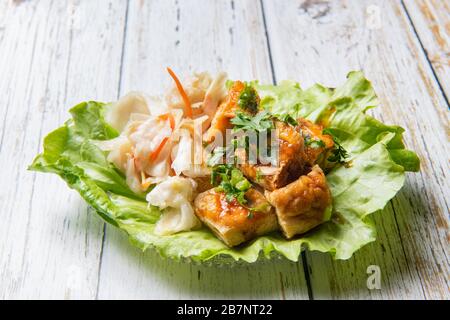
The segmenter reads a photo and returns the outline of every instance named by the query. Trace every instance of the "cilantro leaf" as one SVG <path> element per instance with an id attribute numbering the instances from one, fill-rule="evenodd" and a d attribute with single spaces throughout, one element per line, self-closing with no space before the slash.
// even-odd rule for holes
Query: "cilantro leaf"
<path id="1" fill-rule="evenodd" d="M 272 114 L 274 117 L 281 121 L 293 126 L 297 126 L 298 124 L 297 120 L 289 114 L 287 113 L 283 114 Z"/>
<path id="2" fill-rule="evenodd" d="M 322 131 L 323 135 L 324 134 L 330 135 L 333 139 L 335 146 L 332 154 L 327 160 L 331 162 L 335 162 L 340 163 L 340 164 L 345 163 L 345 159 L 349 157 L 348 153 L 342 146 L 339 142 L 338 138 L 327 128 Z"/>
<path id="3" fill-rule="evenodd" d="M 239 95 L 238 104 L 241 109 L 249 111 L 252 113 L 256 113 L 258 109 L 259 103 L 259 97 L 254 87 L 248 84 L 246 84 L 243 90 Z"/>
<path id="4" fill-rule="evenodd" d="M 224 156 L 227 154 L 228 148 L 226 147 L 216 147 L 213 151 L 211 155 L 209 157 L 206 163 L 208 167 L 209 166 L 212 167 L 218 164 L 222 161 Z"/>
<path id="5" fill-rule="evenodd" d="M 218 165 L 213 168 L 211 176 L 211 183 L 215 186 L 217 191 L 220 191 L 225 193 L 227 201 L 231 201 L 234 199 L 242 205 L 245 205 L 247 201 L 245 198 L 245 194 L 252 186 L 250 182 L 245 178 L 240 170 L 230 165 Z"/>
<path id="6" fill-rule="evenodd" d="M 266 110 L 258 113 L 254 116 L 241 112 L 237 112 L 235 117 L 231 119 L 231 122 L 234 126 L 234 131 L 245 130 L 243 131 L 249 130 L 253 130 L 259 132 L 267 131 L 267 130 L 275 128 L 270 114 Z"/>
<path id="7" fill-rule="evenodd" d="M 304 139 L 305 145 L 314 149 L 322 148 L 326 146 L 323 140 L 322 140 L 318 138 L 311 138 L 311 136 L 307 135 Z"/>

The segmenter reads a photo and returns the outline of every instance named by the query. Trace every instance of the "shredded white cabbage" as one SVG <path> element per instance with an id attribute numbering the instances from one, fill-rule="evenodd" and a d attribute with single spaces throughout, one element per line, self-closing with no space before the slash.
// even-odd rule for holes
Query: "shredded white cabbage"
<path id="1" fill-rule="evenodd" d="M 194 228 L 200 224 L 193 211 L 192 204 L 196 184 L 191 178 L 206 176 L 210 174 L 210 170 L 206 165 L 206 152 L 202 144 L 202 136 L 209 126 L 218 106 L 226 98 L 226 73 L 219 73 L 214 79 L 207 73 L 198 73 L 182 83 L 193 110 L 193 120 L 184 116 L 186 106 L 176 86 L 171 87 L 163 97 L 150 96 L 137 92 L 131 92 L 112 105 L 107 110 L 105 118 L 108 123 L 120 132 L 120 137 L 106 141 L 98 141 L 97 144 L 102 150 L 110 152 L 106 158 L 125 174 L 127 183 L 131 190 L 139 194 L 145 193 L 151 185 L 157 184 L 147 195 L 148 204 L 160 207 L 164 212 L 156 226 L 156 231 L 160 234 L 169 234 Z"/>
<path id="2" fill-rule="evenodd" d="M 176 174 L 176 175 L 180 175 L 180 174 L 185 172 L 191 168 L 192 162 L 192 153 L 193 141 L 189 132 L 183 128 L 180 132 L 180 138 L 179 142 L 176 147 L 172 149 L 172 159 L 173 157 L 172 167 Z"/>
<path id="3" fill-rule="evenodd" d="M 146 198 L 149 204 L 160 208 L 163 212 L 155 227 L 155 233 L 161 235 L 167 235 L 182 231 L 190 230 L 201 225 L 195 214 L 192 205 L 196 184 L 192 179 L 179 177 L 168 177 L 167 179 L 157 185 L 152 191 L 147 194 Z"/>
<path id="4" fill-rule="evenodd" d="M 183 81 L 183 87 L 192 105 L 193 104 L 202 103 L 205 97 L 206 92 L 212 81 L 211 76 L 206 71 L 201 73 L 196 73 L 192 76 L 188 78 Z M 176 86 L 172 85 L 168 90 L 165 96 L 165 100 L 169 108 L 175 108 L 184 109 L 184 103 L 182 98 Z"/>
<path id="5" fill-rule="evenodd" d="M 220 72 L 211 83 L 205 95 L 203 106 L 203 112 L 208 116 L 207 121 L 204 122 L 204 130 L 208 127 L 221 101 L 226 97 L 227 93 L 225 84 L 227 79 L 227 74 L 223 72 Z"/>
<path id="6" fill-rule="evenodd" d="M 144 94 L 136 92 L 130 92 L 115 103 L 108 109 L 105 115 L 105 118 L 108 123 L 118 131 L 122 131 L 128 122 L 131 114 L 135 113 L 146 114 L 150 114 L 147 98 Z"/>

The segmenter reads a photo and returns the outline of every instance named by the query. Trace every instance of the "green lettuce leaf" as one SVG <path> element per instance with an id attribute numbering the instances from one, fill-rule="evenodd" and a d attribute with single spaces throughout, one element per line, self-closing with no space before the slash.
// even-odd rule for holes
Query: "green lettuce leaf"
<path id="1" fill-rule="evenodd" d="M 303 91 L 297 83 L 285 81 L 278 85 L 261 85 L 254 83 L 261 97 L 261 105 L 273 114 L 307 118 L 313 121 L 325 124 L 350 154 L 348 165 L 335 167 L 327 175 L 333 199 L 333 211 L 331 219 L 302 236 L 292 240 L 286 240 L 278 232 L 263 236 L 236 248 L 228 248 L 206 228 L 167 236 L 159 236 L 154 233 L 155 224 L 161 214 L 157 207 L 148 206 L 142 196 L 134 194 L 128 187 L 122 173 L 106 160 L 106 154 L 96 146 L 95 141 L 111 139 L 119 134 L 104 120 L 104 112 L 110 105 L 92 101 L 81 103 L 70 110 L 72 117 L 63 126 L 48 134 L 44 141 L 44 151 L 35 158 L 29 169 L 38 171 L 55 173 L 65 180 L 69 187 L 77 190 L 104 220 L 125 231 L 129 236 L 131 243 L 143 250 L 153 246 L 163 257 L 203 262 L 220 263 L 240 261 L 253 262 L 262 257 L 269 258 L 280 255 L 297 262 L 302 248 L 330 253 L 335 259 L 349 259 L 355 251 L 376 239 L 376 231 L 369 215 L 382 209 L 404 184 L 405 171 L 418 171 L 420 163 L 416 153 L 406 149 L 402 141 L 403 128 L 396 126 L 386 125 L 364 113 L 369 109 L 378 106 L 378 101 L 371 84 L 360 72 L 351 72 L 343 86 L 333 89 L 317 84 Z"/>
<path id="2" fill-rule="evenodd" d="M 404 167 L 406 171 L 419 171 L 420 161 L 415 153 L 405 149 L 402 139 L 403 128 L 393 125 L 387 125 L 364 113 L 369 109 L 378 106 L 378 100 L 371 84 L 362 73 L 362 72 L 349 72 L 346 82 L 340 87 L 333 89 L 317 84 L 303 91 L 298 84 L 290 81 L 285 81 L 278 85 L 264 85 L 256 86 L 261 96 L 261 106 L 274 114 L 289 114 L 294 117 L 303 117 L 315 122 L 323 123 L 339 140 L 346 150 L 352 155 L 356 155 L 360 153 L 382 139 L 384 135 L 391 132 L 396 134 L 388 144 L 389 155 L 395 162 Z"/>

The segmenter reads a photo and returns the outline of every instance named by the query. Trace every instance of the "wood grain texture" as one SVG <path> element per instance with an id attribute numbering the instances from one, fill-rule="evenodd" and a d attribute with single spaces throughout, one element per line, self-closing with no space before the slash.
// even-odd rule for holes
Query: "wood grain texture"
<path id="1" fill-rule="evenodd" d="M 401 124 L 405 129 L 406 145 L 418 153 L 422 161 L 421 173 L 409 173 L 405 186 L 383 211 L 374 216 L 378 232 L 378 241 L 365 247 L 349 261 L 332 261 L 327 254 L 307 253 L 307 267 L 313 298 L 377 299 L 382 298 L 411 299 L 449 298 L 449 182 L 448 105 L 443 94 L 448 95 L 448 7 L 444 1 L 371 1 L 292 0 L 288 1 L 110 0 L 44 1 L 0 1 L 0 74 L 7 76 L 0 78 L 0 180 L 15 182 L 0 185 L 0 299 L 35 298 L 124 298 L 128 299 L 203 298 L 308 299 L 308 289 L 302 263 L 275 261 L 231 268 L 218 268 L 164 260 L 152 250 L 143 253 L 131 246 L 121 231 L 108 225 L 103 235 L 104 224 L 88 207 L 76 192 L 70 190 L 57 176 L 27 172 L 26 167 L 41 149 L 42 137 L 68 119 L 68 107 L 89 99 L 111 101 L 131 90 L 158 93 L 171 82 L 164 69 L 169 65 L 181 76 L 197 71 L 227 70 L 231 78 L 258 79 L 263 83 L 288 78 L 299 80 L 304 87 L 318 81 L 333 87 L 343 82 L 348 71 L 361 68 L 373 83 L 381 101 L 381 107 L 372 114 L 388 123 Z M 368 290 L 366 268 L 373 264 L 380 266 L 382 273 L 382 290 Z"/>
<path id="2" fill-rule="evenodd" d="M 120 71 L 109 67 L 120 62 L 125 7 L 120 2 L 96 1 L 70 2 L 62 1 L 2 1 L 0 13 L 2 23 L 0 27 L 0 73 L 4 76 L 0 78 L 1 134 L 0 165 L 1 169 L 0 206 L 2 221 L 0 225 L 0 297 L 9 299 L 28 298 L 94 298 L 96 294 L 103 226 L 102 222 L 92 214 L 76 192 L 72 191 L 56 176 L 32 173 L 26 169 L 40 149 L 43 136 L 63 123 L 68 117 L 68 107 L 92 97 L 104 100 L 116 99 Z M 96 13 L 96 19 L 90 19 L 92 11 Z"/>
<path id="3" fill-rule="evenodd" d="M 412 22 L 414 29 L 417 34 L 426 53 L 427 57 L 433 68 L 447 99 L 450 97 L 450 10 L 450 2 L 438 0 L 404 0 L 403 4 Z"/>
<path id="4" fill-rule="evenodd" d="M 417 152 L 422 162 L 420 174 L 408 173 L 405 186 L 380 214 L 375 214 L 374 218 L 378 232 L 378 241 L 362 249 L 349 261 L 332 261 L 328 255 L 309 253 L 308 258 L 314 298 L 396 298 L 401 299 L 420 298 L 449 298 L 449 238 L 448 215 L 449 211 L 448 156 L 448 114 L 445 101 L 407 17 L 399 1 L 382 1 L 373 6 L 371 1 L 293 1 L 276 4 L 272 1 L 264 1 L 264 5 L 275 72 L 277 79 L 289 78 L 299 80 L 305 87 L 317 81 L 332 87 L 343 82 L 348 71 L 361 68 L 372 82 L 381 100 L 381 107 L 372 112 L 384 122 L 400 124 L 406 129 L 405 142 L 408 147 Z M 372 264 L 380 266 L 382 274 L 382 290 L 368 290 L 366 286 L 366 268 Z M 374 22 L 373 13 L 381 15 Z"/>
<path id="5" fill-rule="evenodd" d="M 259 3 L 254 1 L 130 1 L 128 13 L 121 94 L 134 90 L 158 93 L 171 82 L 165 70 L 165 66 L 171 66 L 179 75 L 188 75 L 194 71 L 211 71 L 226 70 L 231 78 L 250 79 L 258 78 L 265 82 L 270 82 L 272 77 L 270 70 L 268 51 Z M 288 298 L 307 299 L 308 297 L 302 265 L 284 261 L 231 268 L 208 267 L 176 262 L 161 258 L 152 250 L 143 253 L 129 245 L 124 236 L 119 230 L 108 226 L 105 241 L 98 298 L 130 298 L 177 299 L 220 298 L 229 299 L 240 298 L 279 299 Z"/>

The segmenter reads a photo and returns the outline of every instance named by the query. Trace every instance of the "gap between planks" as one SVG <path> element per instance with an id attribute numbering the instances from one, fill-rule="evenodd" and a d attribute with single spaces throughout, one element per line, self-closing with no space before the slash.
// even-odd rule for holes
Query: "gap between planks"
<path id="1" fill-rule="evenodd" d="M 269 52 L 271 72 L 272 78 L 274 83 L 276 83 L 276 75 L 274 70 L 271 51 L 270 46 L 270 39 L 267 31 L 267 27 L 265 19 L 265 14 L 264 7 L 261 1 L 260 4 L 263 16 L 264 28 L 266 37 L 267 45 Z M 124 32 L 123 36 L 122 51 L 121 68 L 118 87 L 118 95 L 122 94 L 121 93 L 121 85 L 123 78 L 122 70 L 123 66 L 123 57 L 125 53 L 126 48 L 125 47 L 127 27 L 128 23 L 127 19 L 125 19 Z M 414 24 L 409 16 L 407 11 L 402 2 L 403 9 L 408 17 L 410 21 L 411 26 L 412 30 L 420 43 L 422 49 L 433 72 L 436 82 L 440 85 L 439 81 L 434 73 L 434 69 L 430 62 L 422 43 L 417 33 L 414 29 Z M 101 272 L 103 253 L 103 249 L 106 233 L 105 223 L 103 232 L 101 256 L 99 267 L 99 276 L 100 276 Z M 305 277 L 309 277 L 309 272 L 306 257 L 302 252 L 302 259 L 305 259 L 303 266 Z M 310 299 L 313 298 L 313 294 L 311 286 L 307 278 L 308 292 Z M 447 104 L 448 104 L 447 98 L 441 87 L 441 92 L 446 100 Z M 126 16 L 128 16 L 128 8 L 129 0 L 127 3 L 127 9 Z M 283 285 L 283 281 L 280 276 L 281 285 Z M 97 287 L 100 282 L 100 277 L 98 279 Z M 98 287 L 97 288 L 96 296 L 98 297 Z M 398 222 L 397 227 L 398 229 Z"/>
<path id="2" fill-rule="evenodd" d="M 278 63 L 280 60 L 281 57 L 281 60 L 286 60 L 284 59 L 289 58 L 289 53 L 281 53 L 281 51 L 277 51 L 276 44 L 276 43 L 274 40 L 275 44 L 274 49 L 275 47 L 275 62 L 277 62 L 277 56 L 278 58 Z M 359 62 L 360 67 L 361 65 L 361 61 L 359 60 L 360 56 L 361 55 L 357 55 L 355 60 L 355 57 L 348 58 L 346 54 L 345 58 L 345 61 L 350 61 L 347 63 L 343 61 L 343 65 L 347 67 L 348 67 L 349 63 L 351 65 L 356 63 L 354 62 Z M 292 71 L 291 73 L 288 68 L 287 70 L 285 64 L 283 67 L 283 63 L 280 63 L 277 65 L 274 66 L 278 68 L 276 69 L 279 69 L 277 74 L 281 73 L 281 74 L 285 73 L 290 74 L 292 75 Z M 279 29 L 280 30 L 273 29 L 275 30 L 274 33 L 279 32 L 284 33 L 282 32 L 287 32 L 287 30 L 291 30 L 286 28 L 291 28 L 292 30 L 293 25 L 290 25 L 288 22 L 285 26 L 284 24 L 278 25 Z M 411 36 L 411 39 L 413 39 L 417 37 L 417 35 L 414 35 L 412 31 L 410 30 L 411 26 L 407 24 L 404 24 L 408 27 L 403 30 L 408 34 L 412 35 Z M 432 90 L 432 88 L 430 89 L 429 83 L 427 83 L 427 79 L 432 79 L 430 80 L 433 81 L 433 76 L 426 79 L 422 79 L 422 85 L 425 85 L 429 91 L 430 90 Z M 441 97 L 443 101 L 444 99 L 444 97 L 443 96 L 439 94 L 439 90 L 436 90 L 436 97 L 432 96 L 431 98 L 435 98 L 440 100 Z M 397 198 L 393 200 L 397 205 L 403 196 L 404 198 L 404 196 L 401 192 L 397 197 Z M 402 229 L 404 231 L 405 226 L 404 225 L 400 226 L 398 222 L 395 223 L 395 228 L 398 230 Z M 411 252 L 409 252 L 408 253 L 409 255 L 404 257 L 406 260 L 406 262 L 409 262 L 410 257 L 414 263 L 414 258 L 412 258 L 411 257 Z M 422 57 L 422 50 L 419 46 L 418 48 L 418 52 L 421 57 L 419 58 L 423 59 L 421 58 L 425 59 L 425 57 Z M 339 65 L 338 67 L 334 73 L 328 78 L 333 78 L 333 75 L 336 75 L 334 74 L 339 73 Z M 286 45 L 286 47 L 282 48 L 285 50 L 294 49 Z M 424 289 L 422 281 L 421 280 L 419 281 L 422 288 L 422 293 Z M 331 285 L 335 285 L 339 286 L 338 282 L 334 283 L 332 283 L 330 282 Z M 314 262 L 315 260 L 315 267 L 317 267 L 317 259 L 313 259 Z M 362 251 L 368 252 L 367 251 L 369 248 L 369 246 Z M 337 83 L 334 81 L 329 79 L 326 81 L 330 81 L 333 83 Z M 307 55 L 306 58 L 311 59 L 312 57 Z M 414 271 L 417 272 L 419 269 L 415 268 L 414 267 Z M 441 105 L 445 105 L 446 102 L 442 103 L 438 103 Z M 394 268 L 398 268 L 397 267 L 395 263 L 393 264 Z M 270 4 L 269 6 L 269 8 L 273 10 L 274 8 L 275 7 L 270 7 Z M 310 69 L 306 68 L 306 73 L 308 70 L 311 71 Z M 400 17 L 397 14 L 397 16 L 396 20 L 397 19 Z M 320 64 L 317 69 L 320 70 Z M 409 139 L 413 139 L 415 137 L 413 136 Z M 409 251 L 411 250 L 411 244 L 409 248 Z M 417 274 L 419 277 L 420 279 L 420 275 L 418 272 Z M 272 20 L 276 18 L 273 18 L 273 14 L 272 13 Z M 369 47 L 368 52 L 370 52 L 370 45 Z M 284 17 L 284 19 L 287 19 L 289 17 Z M 270 19 L 269 19 L 269 26 L 271 21 Z M 363 48 L 361 52 L 365 52 Z M 322 70 L 326 72 L 326 68 Z M 335 290 L 336 288 L 332 288 L 330 289 Z M 308 78 L 308 74 L 306 74 L 307 79 Z M 393 206 L 392 201 L 391 202 L 391 206 Z M 336 279 L 336 281 L 341 281 L 338 279 Z M 269 2 L 265 4 L 269 4 L 271 3 Z M 398 13 L 400 15 L 400 11 L 398 11 Z M 316 76 L 312 76 L 313 79 Z M 409 187 L 410 189 L 410 186 L 406 186 L 404 187 Z M 426 66 L 426 61 L 424 65 Z M 344 293 L 345 296 L 345 292 L 340 292 L 343 293 Z M 269 14 L 269 18 L 270 18 L 271 17 Z M 316 44 L 317 44 L 317 42 L 313 43 Z M 363 54 L 363 58 L 365 57 Z M 432 212 L 434 211 L 430 211 L 430 213 Z M 387 292 L 389 293 L 389 289 Z M 429 290 L 428 293 L 429 294 L 430 294 Z M 411 41 L 415 42 L 414 40 Z M 415 46 L 414 42 L 413 45 Z M 300 40 L 298 39 L 296 39 L 296 40 Z M 417 39 L 416 39 L 417 41 L 419 40 Z M 311 48 L 314 49 L 314 47 Z M 318 54 L 318 52 L 315 53 Z M 353 60 L 350 59 L 353 58 Z M 419 71 L 421 71 L 420 68 Z M 309 76 L 310 78 L 312 77 L 310 76 Z M 419 80 L 421 79 L 419 78 L 418 78 Z M 400 234 L 397 235 L 400 236 Z M 337 288 L 338 290 L 339 288 L 339 287 Z M 323 4 L 325 3 L 320 3 Z M 300 70 L 295 70 L 298 71 Z M 337 82 L 337 77 L 336 80 Z M 312 81 L 315 82 L 317 81 Z M 404 190 L 403 193 L 405 192 Z M 289 10 L 291 10 L 290 8 Z M 359 19 L 358 21 L 360 21 Z M 351 48 L 353 48 L 352 46 Z M 309 62 L 311 62 L 310 60 Z M 440 99 L 439 97 L 440 95 Z M 381 120 L 383 120 L 382 118 Z M 417 177 L 416 179 L 418 179 Z M 390 251 L 389 253 L 391 253 Z M 401 266 L 400 264 L 399 266 Z M 423 266 L 421 267 L 423 268 Z M 423 271 L 425 270 L 421 270 Z M 416 276 L 415 278 L 417 278 Z M 314 291 L 316 291 L 315 289 Z M 375 296 L 377 296 L 376 294 Z M 338 296 L 337 298 L 339 298 Z M 345 8 L 345 5 L 344 6 Z M 329 11 L 329 8 L 328 9 Z M 306 9 L 305 10 L 306 12 Z M 396 12 L 397 13 L 397 10 Z M 301 40 L 301 37 L 300 39 Z M 284 43 L 283 44 L 284 46 Z M 411 46 L 411 43 L 410 44 Z M 348 51 L 347 52 L 348 54 Z M 297 56 L 297 53 L 296 54 Z M 314 54 L 313 55 L 314 57 Z M 351 61 L 353 62 L 350 62 Z M 317 70 L 316 71 L 317 73 Z M 353 274 L 352 275 L 353 277 Z M 445 275 L 444 276 L 445 278 Z"/>
<path id="3" fill-rule="evenodd" d="M 422 51 L 430 68 L 430 69 L 435 80 L 442 95 L 443 96 L 448 108 L 450 108 L 450 103 L 448 97 L 438 76 L 437 75 L 436 70 L 433 64 L 432 63 L 429 55 L 418 32 L 414 22 L 406 6 L 405 5 L 404 0 L 401 0 L 400 2 L 403 10 L 410 24 L 411 30 L 415 35 L 420 45 Z"/>
<path id="4" fill-rule="evenodd" d="M 266 18 L 265 10 L 263 0 L 260 0 L 259 3 L 261 10 L 265 37 L 266 39 L 268 55 L 269 55 L 270 69 L 273 84 L 277 84 L 276 74 L 275 72 L 269 35 Z M 313 300 L 314 298 L 313 291 L 309 269 L 308 265 L 309 267 L 307 256 L 305 250 L 301 250 L 301 259 L 298 263 L 302 262 L 303 267 L 303 271 L 307 287 L 307 291 L 309 300 Z M 280 279 L 282 291 L 284 292 L 282 278 L 280 272 Z M 283 296 L 284 298 L 284 293 Z"/>
<path id="5" fill-rule="evenodd" d="M 175 12 L 179 12 L 169 3 L 156 1 L 141 7 L 131 1 L 127 30 L 129 37 L 125 45 L 121 91 L 134 90 L 148 90 L 149 84 L 157 93 L 161 83 L 155 79 L 155 74 L 161 73 L 158 66 L 177 62 L 182 74 L 187 74 L 194 68 L 200 67 L 211 71 L 223 69 L 229 71 L 231 77 L 247 77 L 251 75 L 268 83 L 272 76 L 269 72 L 270 68 L 265 40 L 260 7 L 258 2 L 235 2 L 236 11 L 229 11 L 230 2 L 216 2 L 207 4 L 197 15 L 217 15 L 216 19 L 202 25 L 205 31 L 215 30 L 217 35 L 202 40 L 212 44 L 211 52 L 199 53 L 197 57 L 200 61 L 210 59 L 203 64 L 190 64 L 193 60 L 187 56 L 176 55 L 193 49 L 189 46 L 193 39 L 185 36 L 197 30 L 197 23 L 191 14 L 186 16 L 181 9 L 181 23 L 179 16 L 175 22 Z M 120 250 L 116 247 L 126 246 L 125 235 L 114 231 L 108 225 L 103 252 L 100 288 L 97 295 L 99 299 L 122 295 L 114 289 L 128 287 L 133 290 L 131 296 L 143 297 L 157 295 L 161 297 L 189 296 L 193 297 L 202 296 L 209 291 L 210 296 L 224 295 L 234 297 L 241 295 L 244 297 L 269 296 L 284 298 L 280 290 L 285 289 L 284 297 L 289 298 L 294 296 L 308 299 L 303 271 L 299 264 L 274 263 L 266 266 L 255 266 L 258 270 L 248 267 L 242 268 L 239 276 L 231 270 L 223 273 L 221 277 L 217 277 L 217 272 L 211 269 L 203 269 L 199 278 L 196 266 L 176 266 L 170 261 L 165 261 L 153 252 L 142 254 L 134 250 Z M 233 29 L 237 27 L 247 30 L 246 34 L 252 34 L 257 37 L 254 43 L 244 35 L 241 42 L 233 49 Z M 153 37 L 148 35 L 147 29 L 165 38 L 161 47 L 151 52 L 152 64 L 146 63 L 148 52 L 159 42 Z M 123 272 L 131 274 L 130 278 L 120 285 L 121 281 L 110 281 Z M 214 282 L 225 278 L 230 279 L 229 284 L 218 290 Z M 158 14 L 167 14 L 163 28 L 158 23 Z M 273 276 L 271 271 L 277 268 L 284 270 L 283 277 Z M 239 67 L 241 52 L 248 52 L 244 65 Z M 186 10 L 190 7 L 186 2 L 178 3 Z M 153 292 L 145 292 L 147 286 L 153 286 Z M 167 49 L 171 51 L 179 60 L 169 55 Z M 150 257 L 158 260 L 148 265 Z M 182 292 L 183 284 L 189 291 Z M 230 25 L 231 32 L 223 26 Z M 177 31 L 176 35 L 172 30 L 171 25 Z M 231 46 L 227 43 L 231 36 Z M 175 40 L 175 48 L 171 41 Z M 162 278 L 159 273 L 165 274 Z"/>
<path id="6" fill-rule="evenodd" d="M 121 52 L 118 82 L 117 89 L 117 99 L 119 99 L 121 94 L 122 81 L 124 60 L 125 52 L 125 45 L 127 37 L 128 17 L 130 0 L 127 0 L 126 4 L 124 24 L 123 28 Z M 107 223 L 103 221 L 102 235 L 102 239 L 100 249 L 99 259 L 99 263 L 97 275 L 97 282 L 96 286 L 95 299 L 98 300 L 99 291 L 101 280 L 101 275 L 103 256 L 104 249 L 107 229 L 106 230 Z"/>

